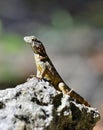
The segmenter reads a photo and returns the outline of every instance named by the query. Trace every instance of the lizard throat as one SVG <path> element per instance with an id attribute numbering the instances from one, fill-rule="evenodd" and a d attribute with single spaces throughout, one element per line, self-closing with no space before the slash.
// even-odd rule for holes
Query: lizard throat
<path id="1" fill-rule="evenodd" d="M 42 56 L 38 54 L 36 54 L 34 53 L 35 60 L 39 62 L 42 61 L 43 62 L 47 61 L 48 57 L 46 56 Z"/>

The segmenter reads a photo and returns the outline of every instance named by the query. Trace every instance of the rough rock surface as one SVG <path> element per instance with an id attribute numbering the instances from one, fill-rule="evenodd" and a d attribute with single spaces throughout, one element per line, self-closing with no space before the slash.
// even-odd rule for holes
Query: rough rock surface
<path id="1" fill-rule="evenodd" d="M 44 80 L 41 80 L 36 78 L 32 78 L 27 82 L 23 84 L 17 86 L 16 88 L 3 90 L 0 91 L 0 130 L 92 130 L 96 123 L 100 118 L 99 112 L 94 108 L 89 108 L 81 104 L 76 103 L 76 102 L 67 95 L 64 95 L 60 93 L 58 93 L 50 83 Z"/>

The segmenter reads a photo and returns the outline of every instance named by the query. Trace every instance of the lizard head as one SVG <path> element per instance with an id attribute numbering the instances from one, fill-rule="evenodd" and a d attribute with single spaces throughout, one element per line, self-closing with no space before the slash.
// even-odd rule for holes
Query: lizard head
<path id="1" fill-rule="evenodd" d="M 34 36 L 25 36 L 24 39 L 24 41 L 30 44 L 32 49 L 35 54 L 39 54 L 41 56 L 45 56 L 46 54 L 45 48 L 44 47 L 41 41 L 39 40 Z"/>

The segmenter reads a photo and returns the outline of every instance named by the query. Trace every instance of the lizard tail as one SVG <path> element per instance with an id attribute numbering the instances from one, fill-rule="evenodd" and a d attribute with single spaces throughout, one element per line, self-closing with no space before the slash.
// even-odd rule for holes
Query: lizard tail
<path id="1" fill-rule="evenodd" d="M 71 95 L 69 96 L 77 100 L 77 102 L 81 103 L 89 107 L 90 107 L 90 104 L 82 97 L 77 93 L 71 89 L 69 92 L 66 93 L 69 95 Z"/>

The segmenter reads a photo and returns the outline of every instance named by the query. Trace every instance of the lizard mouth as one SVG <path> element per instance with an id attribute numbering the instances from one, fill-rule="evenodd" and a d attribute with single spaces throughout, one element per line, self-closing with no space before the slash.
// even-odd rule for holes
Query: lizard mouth
<path id="1" fill-rule="evenodd" d="M 42 47 L 40 46 L 43 46 L 40 40 L 39 40 L 34 36 L 25 36 L 24 39 L 25 42 L 30 44 L 33 48 L 36 48 L 36 50 L 40 48 Z"/>

